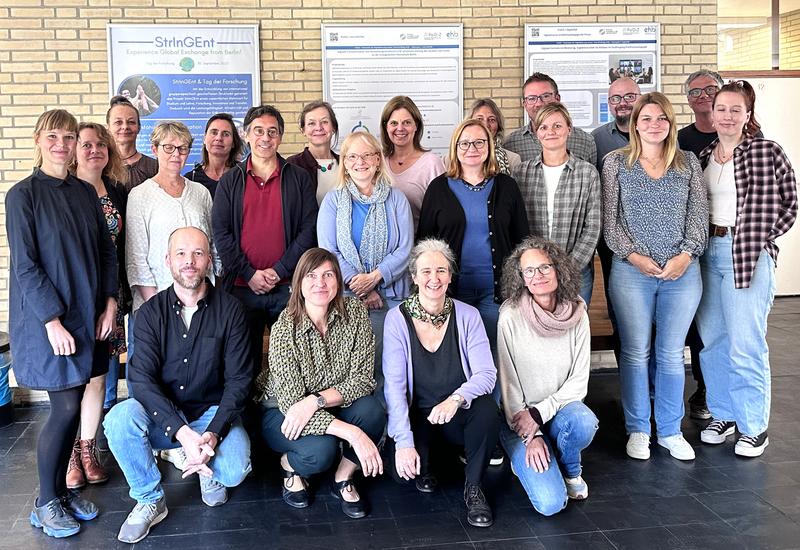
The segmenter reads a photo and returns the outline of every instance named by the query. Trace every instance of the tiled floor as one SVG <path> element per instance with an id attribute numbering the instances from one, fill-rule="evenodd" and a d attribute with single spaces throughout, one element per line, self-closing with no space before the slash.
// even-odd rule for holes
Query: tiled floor
<path id="1" fill-rule="evenodd" d="M 771 316 L 769 336 L 773 370 L 773 392 L 770 446 L 762 458 L 749 460 L 735 458 L 731 441 L 718 448 L 699 444 L 700 425 L 686 419 L 684 432 L 698 453 L 694 463 L 679 463 L 655 444 L 651 460 L 644 462 L 629 460 L 624 453 L 625 440 L 616 374 L 598 374 L 591 377 L 587 402 L 601 420 L 601 429 L 584 458 L 584 472 L 592 494 L 586 502 L 573 503 L 559 515 L 545 519 L 533 511 L 507 467 L 491 469 L 487 484 L 495 512 L 495 525 L 489 529 L 475 529 L 466 524 L 456 461 L 452 462 L 437 494 L 424 495 L 385 478 L 371 484 L 365 491 L 372 503 L 372 514 L 364 520 L 346 520 L 335 501 L 320 487 L 315 503 L 307 510 L 291 510 L 280 500 L 278 476 L 272 461 L 260 463 L 259 471 L 233 492 L 229 504 L 213 510 L 202 505 L 196 480 L 183 481 L 171 465 L 163 466 L 170 514 L 137 548 L 203 549 L 240 548 L 298 549 L 413 548 L 504 550 L 579 548 L 681 549 L 800 548 L 800 376 L 796 343 L 800 341 L 800 298 L 777 299 Z M 57 542 L 30 526 L 27 519 L 36 490 L 35 439 L 47 413 L 46 409 L 18 409 L 18 423 L 0 431 L 0 547 L 20 549 L 49 548 L 103 549 L 125 546 L 116 541 L 116 533 L 132 505 L 125 482 L 109 454 L 104 457 L 114 472 L 109 483 L 87 489 L 84 494 L 101 506 L 100 518 L 84 524 L 80 535 Z M 687 395 L 693 388 L 693 381 L 687 379 Z"/>

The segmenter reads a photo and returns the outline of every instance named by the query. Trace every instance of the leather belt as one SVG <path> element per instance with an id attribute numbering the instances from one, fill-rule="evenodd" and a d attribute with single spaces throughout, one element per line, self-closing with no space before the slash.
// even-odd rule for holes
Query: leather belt
<path id="1" fill-rule="evenodd" d="M 735 228 L 724 226 L 719 226 L 709 222 L 709 237 L 726 237 L 729 233 L 733 234 Z"/>

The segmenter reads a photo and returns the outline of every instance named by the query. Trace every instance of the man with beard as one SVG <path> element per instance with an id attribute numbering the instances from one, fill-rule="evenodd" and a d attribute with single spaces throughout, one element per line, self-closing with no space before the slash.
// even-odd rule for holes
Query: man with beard
<path id="1" fill-rule="evenodd" d="M 614 120 L 592 131 L 597 150 L 597 170 L 602 174 L 603 161 L 606 155 L 613 150 L 624 147 L 629 143 L 630 127 L 630 119 L 633 107 L 640 95 L 640 89 L 637 83 L 629 77 L 622 77 L 611 83 L 608 93 L 608 105 Z M 608 297 L 608 285 L 612 262 L 613 254 L 606 244 L 602 232 L 596 249 L 601 262 L 608 314 L 612 324 L 612 345 L 616 356 L 619 356 L 620 343 L 616 327 L 616 320 L 611 303 Z"/>
<path id="2" fill-rule="evenodd" d="M 119 403 L 106 416 L 104 425 L 110 447 L 130 487 L 129 494 L 137 503 L 121 528 L 117 538 L 122 542 L 135 543 L 147 536 L 151 527 L 164 519 L 167 511 L 160 473 L 153 454 L 154 450 L 182 448 L 187 458 L 182 477 L 198 473 L 203 503 L 217 507 L 227 501 L 227 488 L 239 485 L 250 470 L 250 442 L 240 419 L 250 387 L 255 367 L 249 349 L 247 324 L 244 308 L 238 300 L 212 285 L 206 277 L 211 260 L 208 236 L 197 228 L 184 227 L 170 234 L 166 262 L 174 281 L 173 285 L 157 294 L 140 308 L 135 329 L 136 353 L 129 366 L 128 379 L 135 397 Z"/>

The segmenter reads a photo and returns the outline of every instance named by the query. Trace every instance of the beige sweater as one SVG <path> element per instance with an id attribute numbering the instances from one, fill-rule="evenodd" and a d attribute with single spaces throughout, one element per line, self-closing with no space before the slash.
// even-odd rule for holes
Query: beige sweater
<path id="1" fill-rule="evenodd" d="M 501 386 L 503 407 L 507 422 L 511 426 L 513 416 L 522 409 L 536 407 L 545 423 L 552 419 L 561 408 L 573 401 L 580 401 L 586 396 L 590 367 L 590 331 L 588 315 L 585 311 L 579 323 L 559 337 L 542 337 L 531 328 L 519 309 L 506 302 L 500 310 L 498 326 L 498 373 Z"/>

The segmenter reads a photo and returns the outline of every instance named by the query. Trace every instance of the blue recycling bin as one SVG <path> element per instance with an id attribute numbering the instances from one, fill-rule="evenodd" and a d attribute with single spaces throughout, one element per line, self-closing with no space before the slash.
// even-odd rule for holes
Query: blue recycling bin
<path id="1" fill-rule="evenodd" d="M 9 372 L 12 362 L 9 338 L 8 334 L 0 331 L 0 428 L 8 425 L 13 422 L 13 412 L 12 395 L 8 380 Z"/>

